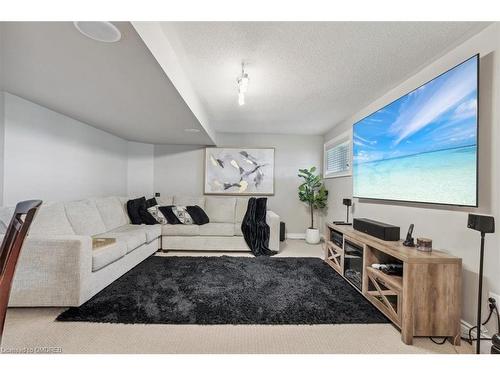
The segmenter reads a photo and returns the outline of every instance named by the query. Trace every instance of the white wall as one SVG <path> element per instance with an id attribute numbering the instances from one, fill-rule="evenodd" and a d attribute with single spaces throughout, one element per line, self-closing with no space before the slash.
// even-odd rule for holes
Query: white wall
<path id="1" fill-rule="evenodd" d="M 127 142 L 120 138 L 13 95 L 5 93 L 5 109 L 4 189 L 3 196 L 5 205 L 12 205 L 21 200 L 37 198 L 48 201 L 55 200 L 70 200 L 93 196 L 125 195 L 127 191 Z"/>
<path id="2" fill-rule="evenodd" d="M 217 137 L 219 147 L 275 147 L 275 195 L 268 198 L 268 207 L 280 215 L 282 219 L 286 224 L 288 233 L 304 233 L 309 224 L 309 215 L 306 206 L 298 200 L 297 189 L 300 181 L 297 175 L 298 169 L 313 166 L 321 167 L 323 138 L 319 136 L 276 135 L 258 134 L 219 133 Z M 172 145 L 155 145 L 155 159 L 154 178 L 155 190 L 165 195 L 181 194 L 186 195 L 203 195 L 204 149 L 199 147 Z"/>
<path id="3" fill-rule="evenodd" d="M 4 92 L 2 91 L 1 80 L 1 65 L 0 67 L 0 206 L 4 205 L 3 204 L 4 177 L 4 144 L 5 140 L 4 138 L 5 134 L 4 113 Z M 0 59 L 1 61 L 1 56 Z"/>
<path id="4" fill-rule="evenodd" d="M 153 182 L 154 176 L 154 145 L 150 144 L 134 142 L 128 142 L 127 147 L 127 195 L 130 197 L 136 197 L 144 195 L 151 197 L 154 193 L 154 186 Z"/>
<path id="5" fill-rule="evenodd" d="M 4 174 L 4 128 L 4 106 L 3 77 L 3 26 L 0 22 L 0 207 L 3 203 L 3 190 L 4 180 L 3 182 Z"/>
<path id="6" fill-rule="evenodd" d="M 203 147 L 199 146 L 179 145 L 154 145 L 154 191 L 166 196 L 175 195 L 187 195 L 189 196 L 202 195 L 203 191 L 203 164 L 204 158 L 203 151 Z"/>
<path id="7" fill-rule="evenodd" d="M 498 149 L 500 137 L 499 121 L 500 111 L 500 29 L 498 24 L 494 24 L 425 68 L 417 74 L 399 85 L 345 121 L 335 126 L 325 137 L 325 142 L 350 128 L 352 124 L 424 83 L 476 53 L 481 53 L 480 72 L 479 133 L 479 209 L 473 209 L 440 207 L 416 204 L 385 204 L 354 200 L 354 217 L 368 217 L 401 226 L 403 235 L 410 223 L 414 223 L 416 236 L 431 237 L 435 247 L 449 252 L 463 259 L 463 319 L 469 322 L 475 322 L 477 283 L 477 273 L 479 257 L 479 233 L 466 228 L 467 214 L 472 211 L 493 215 L 500 220 L 500 153 Z M 485 298 L 489 289 L 500 294 L 500 258 L 498 235 L 488 235 L 485 262 Z M 327 187 L 336 194 L 336 198 L 329 201 L 328 217 L 341 218 L 345 217 L 345 208 L 341 203 L 341 197 L 352 196 L 352 178 L 327 179 Z M 483 311 L 487 309 L 485 303 Z"/>

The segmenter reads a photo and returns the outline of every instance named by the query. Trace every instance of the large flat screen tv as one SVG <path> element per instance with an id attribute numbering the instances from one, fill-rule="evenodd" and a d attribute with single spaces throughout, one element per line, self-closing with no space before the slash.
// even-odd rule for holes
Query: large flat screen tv
<path id="1" fill-rule="evenodd" d="M 479 55 L 476 55 L 356 123 L 353 127 L 353 196 L 359 198 L 477 207 L 478 97 Z"/>

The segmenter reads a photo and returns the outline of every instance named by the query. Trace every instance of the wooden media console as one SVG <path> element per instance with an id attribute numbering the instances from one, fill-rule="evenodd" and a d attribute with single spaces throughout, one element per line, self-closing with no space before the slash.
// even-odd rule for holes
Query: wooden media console
<path id="1" fill-rule="evenodd" d="M 402 341 L 407 344 L 413 344 L 413 337 L 423 336 L 448 337 L 454 345 L 460 345 L 461 282 L 462 268 L 462 259 L 440 251 L 434 250 L 428 253 L 418 251 L 414 248 L 402 246 L 402 241 L 384 241 L 353 229 L 351 226 L 327 224 L 325 236 L 325 261 L 348 282 L 356 288 L 362 295 L 382 312 L 401 331 Z M 403 264 L 402 276 L 389 275 L 372 267 L 375 263 L 382 264 L 392 263 Z"/>

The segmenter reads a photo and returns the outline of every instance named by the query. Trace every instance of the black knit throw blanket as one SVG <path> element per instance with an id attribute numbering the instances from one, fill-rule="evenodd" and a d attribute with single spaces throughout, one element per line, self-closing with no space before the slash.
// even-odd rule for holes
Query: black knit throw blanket
<path id="1" fill-rule="evenodd" d="M 276 254 L 276 252 L 269 249 L 270 227 L 266 222 L 267 204 L 267 198 L 250 198 L 248 203 L 247 210 L 242 223 L 241 228 L 245 241 L 255 256 L 263 256 L 261 255 L 270 256 Z"/>

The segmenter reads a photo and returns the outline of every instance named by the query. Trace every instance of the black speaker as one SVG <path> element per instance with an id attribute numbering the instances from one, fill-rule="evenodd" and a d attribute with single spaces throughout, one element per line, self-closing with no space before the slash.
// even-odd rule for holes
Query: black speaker
<path id="1" fill-rule="evenodd" d="M 485 233 L 494 233 L 495 231 L 494 217 L 490 216 L 479 215 L 473 214 L 469 214 L 468 219 L 467 227 L 474 230 Z"/>
<path id="2" fill-rule="evenodd" d="M 344 198 L 343 201 L 343 205 L 345 205 L 349 207 L 352 206 L 352 201 L 353 200 L 349 199 Z"/>
<path id="3" fill-rule="evenodd" d="M 469 214 L 468 218 L 467 227 L 480 232 L 481 234 L 480 252 L 479 271 L 479 279 L 477 305 L 477 309 L 478 309 L 476 317 L 477 321 L 476 327 L 481 327 L 482 294 L 483 276 L 484 253 L 485 245 L 485 233 L 494 233 L 495 229 L 494 222 L 494 217 L 474 214 Z M 476 328 L 477 341 L 476 342 L 476 354 L 480 354 L 481 338 L 480 340 L 481 329 Z M 491 348 L 493 354 L 494 346 Z"/>
<path id="4" fill-rule="evenodd" d="M 286 231 L 285 223 L 284 222 L 280 222 L 280 240 L 281 242 L 285 241 Z"/>
<path id="5" fill-rule="evenodd" d="M 369 219 L 363 218 L 355 218 L 353 221 L 353 227 L 354 229 L 386 241 L 400 241 L 400 227 Z"/>

